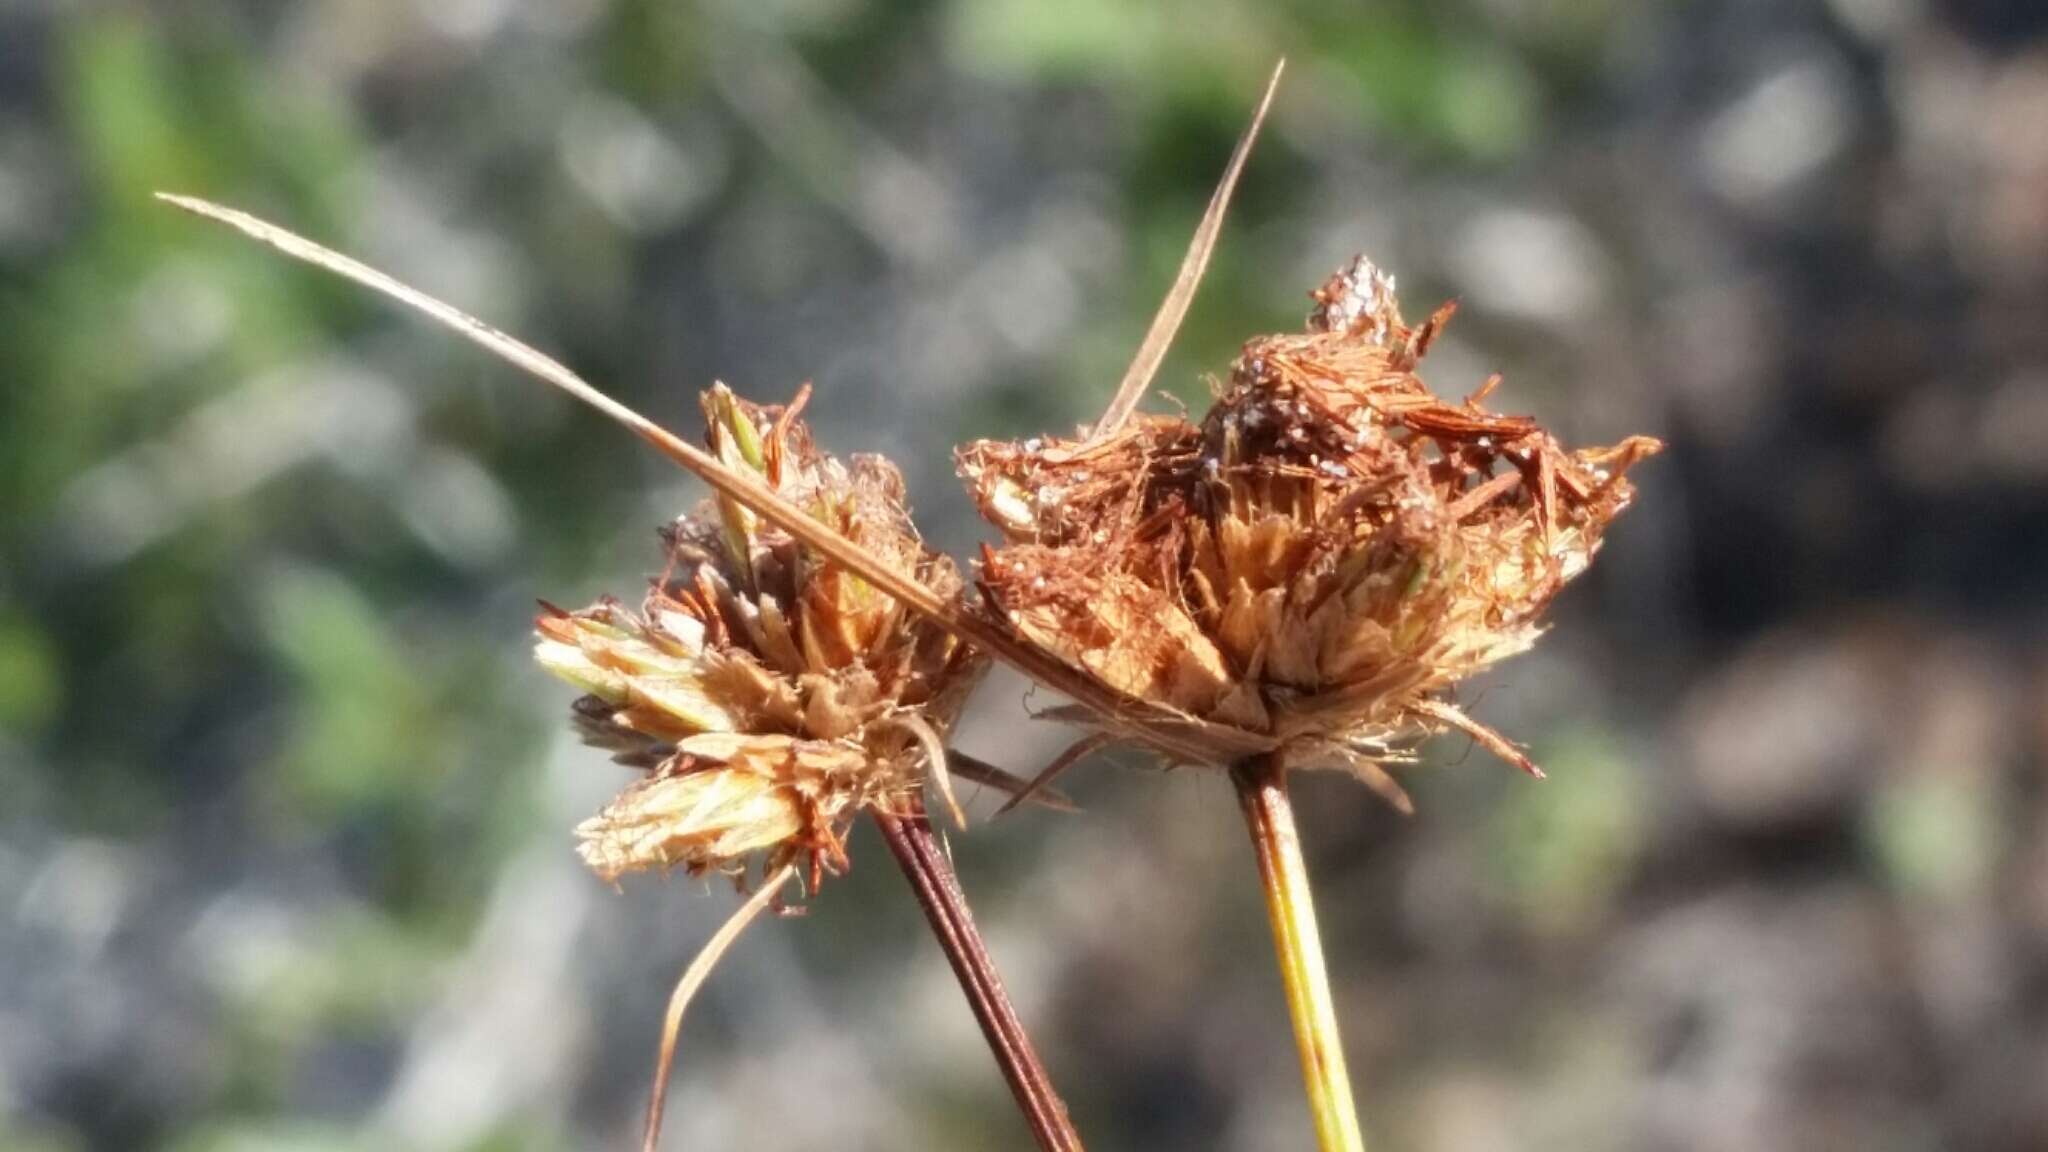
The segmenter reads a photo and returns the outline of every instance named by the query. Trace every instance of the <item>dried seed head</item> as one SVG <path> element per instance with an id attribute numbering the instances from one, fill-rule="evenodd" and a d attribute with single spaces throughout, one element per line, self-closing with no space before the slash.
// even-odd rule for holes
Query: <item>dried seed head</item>
<path id="1" fill-rule="evenodd" d="M 1449 304 L 1415 328 L 1402 321 L 1389 278 L 1361 257 L 1316 291 L 1306 334 L 1261 336 L 1246 343 L 1214 407 L 1199 424 L 1171 417 L 1142 418 L 1099 440 L 974 443 L 958 458 L 976 502 L 1012 543 L 986 555 L 979 577 L 993 610 L 1017 633 L 1129 697 L 1164 706 L 1212 734 L 1218 765 L 1243 755 L 1248 736 L 1300 763 L 1347 767 L 1393 794 L 1380 764 L 1428 733 L 1455 726 L 1533 771 L 1513 745 L 1468 719 L 1443 697 L 1461 679 L 1534 643 L 1548 602 L 1591 561 L 1606 527 L 1633 497 L 1624 472 L 1661 445 L 1639 436 L 1610 448 L 1568 451 L 1531 419 L 1490 413 L 1481 403 L 1494 381 L 1463 403 L 1439 400 L 1417 376 L 1417 365 L 1453 310 Z"/>
<path id="2" fill-rule="evenodd" d="M 574 711 L 585 740 L 650 773 L 578 830 L 585 861 L 606 880 L 649 868 L 739 872 L 759 852 L 768 870 L 796 860 L 809 865 L 812 881 L 845 865 L 842 837 L 851 816 L 868 805 L 897 806 L 923 788 L 940 733 L 951 723 L 984 664 L 952 637 L 729 499 L 715 498 L 661 530 L 669 561 L 637 613 L 608 598 L 575 613 L 545 605 L 536 622 L 538 662 L 585 692 Z M 944 598 L 958 598 L 963 584 L 951 560 L 925 549 L 908 517 L 899 473 L 881 457 L 860 456 L 845 465 L 817 450 L 797 415 L 805 395 L 788 407 L 752 406 L 719 384 L 704 396 L 709 450 L 728 465 L 757 473 L 783 497 Z"/>

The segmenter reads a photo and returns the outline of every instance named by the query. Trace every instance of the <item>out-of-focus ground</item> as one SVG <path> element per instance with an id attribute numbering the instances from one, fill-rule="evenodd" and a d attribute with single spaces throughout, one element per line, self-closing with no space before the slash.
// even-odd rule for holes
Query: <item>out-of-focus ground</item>
<path id="1" fill-rule="evenodd" d="M 2022 0 L 1456 0 L 1450 3 L 626 2 L 15 4 L 0 5 L 0 1149 L 544 1149 L 630 1146 L 668 982 L 734 901 L 682 879 L 609 889 L 578 870 L 568 830 L 626 777 L 568 735 L 567 692 L 525 658 L 531 602 L 634 593 L 658 564 L 653 530 L 699 491 L 629 439 L 439 332 L 146 199 L 161 186 L 243 204 L 359 253 L 552 349 L 651 414 L 686 428 L 710 379 L 770 401 L 813 379 L 822 440 L 902 460 L 927 533 L 962 556 L 981 538 L 947 460 L 958 440 L 1071 427 L 1099 410 L 1156 301 L 1272 59 L 1292 67 L 1198 305 L 1160 384 L 1196 406 L 1245 335 L 1299 325 L 1307 289 L 1360 249 L 1398 273 L 1412 316 L 1455 294 L 1465 305 L 1427 373 L 1449 395 L 1503 370 L 1502 400 L 1585 442 L 1650 431 L 1671 442 L 1547 641 L 1464 697 L 1551 769 L 1541 786 L 1448 739 L 1409 774 L 1421 811 L 1404 821 L 1345 779 L 1304 778 L 1298 788 L 1367 1129 L 1387 1149 L 2030 1150 L 2048 1146 L 2048 287 L 2048 7 Z M 959 868 L 1082 1129 L 1097 1149 L 1303 1149 L 1310 1136 L 1235 804 L 1219 779 L 1091 763 L 1068 778 L 1082 815 L 1025 812 L 953 839 Z M 693 1149 L 1023 1149 L 994 1067 L 881 847 L 865 831 L 807 918 L 759 926 L 729 958 L 686 1026 L 669 1143 Z M 1028 772 L 1063 743 L 998 677 L 965 726 L 963 746 Z"/>

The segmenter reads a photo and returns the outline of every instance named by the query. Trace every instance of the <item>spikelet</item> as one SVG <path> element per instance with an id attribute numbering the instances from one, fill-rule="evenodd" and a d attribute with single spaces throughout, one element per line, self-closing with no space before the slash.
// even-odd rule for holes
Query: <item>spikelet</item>
<path id="1" fill-rule="evenodd" d="M 1415 328 L 1402 322 L 1390 280 L 1361 256 L 1317 291 L 1306 334 L 1260 336 L 1246 343 L 1211 411 L 1200 421 L 1144 415 L 1098 438 L 971 443 L 957 455 L 961 472 L 982 511 L 1010 543 L 985 553 L 979 576 L 989 609 L 1017 634 L 1128 698 L 1158 706 L 1179 718 L 1169 759 L 1187 760 L 1190 730 L 1217 766 L 1242 758 L 1247 748 L 1282 752 L 1290 765 L 1345 767 L 1405 808 L 1406 798 L 1382 767 L 1428 734 L 1455 727 L 1526 770 L 1536 769 L 1509 741 L 1468 718 L 1446 697 L 1460 680 L 1533 644 L 1549 601 L 1590 563 L 1607 525 L 1632 500 L 1626 469 L 1661 446 L 1638 436 L 1610 448 L 1568 451 L 1530 418 L 1491 413 L 1481 404 L 1498 380 L 1459 404 L 1438 399 L 1415 372 L 1454 308 L 1448 304 Z M 1117 727 L 1144 740 L 1147 721 L 1137 717 Z"/>
<path id="2" fill-rule="evenodd" d="M 661 530 L 669 562 L 636 613 L 609 598 L 576 613 L 545 605 L 536 621 L 538 662 L 585 693 L 573 711 L 584 740 L 649 773 L 577 830 L 584 861 L 607 881 L 648 868 L 741 874 L 758 853 L 765 873 L 794 862 L 808 868 L 811 885 L 845 866 L 844 835 L 852 816 L 871 806 L 898 811 L 936 774 L 943 788 L 942 738 L 984 665 L 970 650 L 858 577 L 820 559 L 738 503 L 720 496 Z M 704 395 L 709 450 L 726 465 L 756 473 L 780 495 L 942 597 L 958 598 L 963 584 L 951 560 L 925 549 L 908 517 L 900 473 L 881 457 L 856 456 L 847 465 L 818 451 L 797 415 L 807 392 L 786 408 L 753 406 L 719 385 Z"/>

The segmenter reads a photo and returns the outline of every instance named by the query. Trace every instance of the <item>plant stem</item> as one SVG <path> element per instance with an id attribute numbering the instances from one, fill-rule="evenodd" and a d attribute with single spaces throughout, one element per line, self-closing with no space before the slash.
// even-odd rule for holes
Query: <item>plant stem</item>
<path id="1" fill-rule="evenodd" d="M 1043 1152 L 1082 1152 L 1082 1143 L 996 972 L 995 965 L 975 925 L 950 862 L 939 845 L 921 808 L 901 816 L 874 810 L 872 814 L 950 962 L 980 1026 L 1025 1119 Z"/>
<path id="2" fill-rule="evenodd" d="M 1352 1094 L 1321 945 L 1306 868 L 1286 784 L 1284 764 L 1275 756 L 1262 756 L 1239 762 L 1231 770 L 1257 859 L 1287 1001 L 1297 1041 L 1309 1103 L 1321 1152 L 1363 1152 L 1364 1144 Z"/>

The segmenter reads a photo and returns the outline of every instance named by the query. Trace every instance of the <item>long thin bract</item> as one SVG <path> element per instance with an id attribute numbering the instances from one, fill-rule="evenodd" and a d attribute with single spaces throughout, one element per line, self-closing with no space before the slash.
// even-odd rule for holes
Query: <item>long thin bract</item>
<path id="1" fill-rule="evenodd" d="M 1156 374 L 1190 306 L 1216 244 L 1232 194 L 1267 113 L 1285 67 L 1285 59 L 1277 62 L 1248 128 L 1239 141 L 1197 228 L 1174 281 L 1102 418 L 1091 429 L 1087 441 L 1096 442 L 1116 432 L 1128 420 Z"/>
<path id="2" fill-rule="evenodd" d="M 979 647 L 1042 684 L 1083 704 L 1112 726 L 1162 750 L 1196 761 L 1209 759 L 1202 751 L 1167 733 L 1142 727 L 1139 722 L 1166 719 L 1152 705 L 1126 698 L 1050 654 L 1013 637 L 876 558 L 791 503 L 754 476 L 732 468 L 597 389 L 561 363 L 468 314 L 364 264 L 247 213 L 192 197 L 159 192 L 157 198 L 195 214 L 223 223 L 294 258 L 347 278 L 416 310 L 623 425 L 718 491 L 748 508 L 966 642 Z"/>
<path id="3" fill-rule="evenodd" d="M 1097 732 L 1087 735 L 1074 742 L 1028 782 L 1024 789 L 1012 795 L 994 814 L 1000 816 L 1029 801 L 1038 798 L 1050 784 L 1069 768 L 1111 741 L 1109 734 Z"/>
<path id="4" fill-rule="evenodd" d="M 967 781 L 996 789 L 1007 797 L 1015 796 L 1031 787 L 1032 782 L 957 748 L 948 748 L 947 753 L 950 774 Z M 1067 813 L 1079 811 L 1068 796 L 1051 787 L 1038 787 L 1027 802 L 1036 806 Z"/>
<path id="5" fill-rule="evenodd" d="M 758 890 L 735 911 L 692 960 L 682 975 L 672 994 L 665 1017 L 643 1139 L 643 1152 L 656 1152 L 663 1115 L 666 1090 L 670 1076 L 678 1034 L 687 1007 L 714 967 L 748 925 L 771 904 L 783 887 L 798 874 L 795 864 L 786 864 L 764 880 Z"/>

